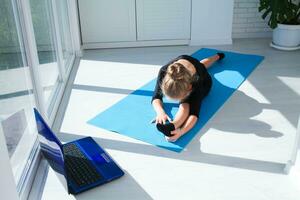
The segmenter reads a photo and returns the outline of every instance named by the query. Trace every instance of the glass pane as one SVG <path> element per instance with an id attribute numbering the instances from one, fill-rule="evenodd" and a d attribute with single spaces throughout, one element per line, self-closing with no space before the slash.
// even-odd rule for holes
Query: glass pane
<path id="1" fill-rule="evenodd" d="M 71 66 L 70 65 L 74 55 L 71 33 L 70 28 L 69 16 L 68 11 L 68 4 L 67 0 L 56 0 L 57 10 L 59 18 L 58 17 L 59 23 L 60 32 L 62 39 L 62 44 L 63 54 L 64 64 L 67 72 L 67 68 Z"/>
<path id="2" fill-rule="evenodd" d="M 51 109 L 51 105 L 56 99 L 57 91 L 60 85 L 59 76 L 59 71 L 56 53 L 55 36 L 52 7 L 51 0 L 30 0 L 31 12 L 34 30 L 37 45 L 39 61 L 40 64 L 39 69 L 39 74 L 43 89 L 46 104 L 50 115 Z"/>
<path id="3" fill-rule="evenodd" d="M 22 39 L 18 31 L 17 27 L 19 27 L 17 12 L 15 11 L 11 0 L 0 0 L 0 80 L 0 123 L 4 133 L 9 154 L 15 178 L 16 183 L 18 183 L 25 167 L 29 165 L 30 160 L 28 159 L 31 153 L 36 137 L 36 130 L 33 112 L 33 108 L 35 105 L 29 68 L 25 59 L 23 46 L 21 45 Z"/>

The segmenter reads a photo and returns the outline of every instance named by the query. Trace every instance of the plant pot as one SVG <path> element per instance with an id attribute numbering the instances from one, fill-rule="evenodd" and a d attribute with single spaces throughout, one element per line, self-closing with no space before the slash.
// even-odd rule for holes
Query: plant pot
<path id="1" fill-rule="evenodd" d="M 275 46 L 281 47 L 281 49 L 291 50 L 300 47 L 300 25 L 292 25 L 278 24 L 277 29 L 276 27 L 273 31 L 273 46 L 277 47 Z"/>

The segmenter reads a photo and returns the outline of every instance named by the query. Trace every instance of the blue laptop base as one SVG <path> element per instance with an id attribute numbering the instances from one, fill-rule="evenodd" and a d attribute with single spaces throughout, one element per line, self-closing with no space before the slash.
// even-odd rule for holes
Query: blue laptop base
<path id="1" fill-rule="evenodd" d="M 119 178 L 124 175 L 124 173 L 111 159 L 110 161 L 110 157 L 106 156 L 104 160 L 103 155 L 107 155 L 106 154 L 103 149 L 101 149 L 97 143 L 90 137 L 86 137 L 81 139 L 64 144 L 65 145 L 73 143 L 74 144 L 78 146 L 79 148 L 87 157 L 93 164 L 96 168 L 97 170 L 103 177 L 102 179 L 92 184 L 80 187 L 76 186 L 76 184 L 70 179 L 68 179 L 69 192 L 72 194 L 78 194 L 87 190 L 95 187 L 109 182 L 112 180 Z M 110 162 L 109 166 L 106 162 Z"/>
<path id="2" fill-rule="evenodd" d="M 62 182 L 67 189 L 69 193 L 73 194 L 77 194 L 100 185 L 107 183 L 124 175 L 124 173 L 121 169 L 112 159 L 91 137 L 87 137 L 64 144 L 62 144 L 40 114 L 37 109 L 34 109 L 34 113 L 36 121 L 38 132 L 38 137 L 41 150 L 42 153 L 54 171 L 64 176 L 65 180 L 62 180 Z M 77 185 L 72 178 L 69 173 L 71 169 L 66 166 L 66 158 L 64 152 L 64 147 L 70 144 L 75 144 L 83 154 L 85 158 L 80 157 L 76 157 L 76 155 L 72 155 L 74 159 L 84 159 L 82 160 L 88 159 L 90 164 L 94 166 L 96 171 L 101 175 L 100 179 L 88 184 Z M 81 164 L 85 164 L 82 162 L 75 162 Z"/>
<path id="3" fill-rule="evenodd" d="M 258 65 L 264 58 L 261 56 L 222 51 L 214 49 L 203 48 L 192 54 L 192 56 L 200 60 L 216 54 L 218 52 L 224 52 L 226 56 L 222 61 L 219 61 L 209 68 L 209 73 L 212 77 L 213 81 L 212 89 L 206 98 L 203 100 L 199 117 L 199 119 L 193 128 L 174 143 L 166 141 L 164 135 L 157 130 L 154 124 L 149 123 L 156 115 L 151 104 L 151 100 L 154 88 L 156 83 L 156 79 L 154 79 L 115 104 L 106 110 L 100 113 L 92 119 L 88 121 L 89 124 L 121 134 L 166 149 L 180 153 L 193 138 L 208 121 L 221 107 L 226 101 Z M 164 99 L 164 107 L 168 115 L 173 119 L 178 109 L 178 102 L 173 102 L 167 99 Z"/>

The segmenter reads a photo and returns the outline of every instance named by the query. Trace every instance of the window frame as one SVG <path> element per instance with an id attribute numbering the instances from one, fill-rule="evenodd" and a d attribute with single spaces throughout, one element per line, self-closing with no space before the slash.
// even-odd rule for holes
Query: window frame
<path id="1" fill-rule="evenodd" d="M 16 21 L 19 43 L 23 49 L 22 50 L 22 58 L 25 64 L 26 63 L 24 67 L 28 67 L 30 72 L 33 92 L 36 106 L 49 124 L 52 127 L 67 84 L 69 76 L 75 63 L 76 57 L 81 56 L 81 49 L 79 27 L 78 17 L 76 7 L 76 0 L 67 0 L 67 7 L 69 14 L 68 18 L 70 27 L 72 48 L 73 54 L 64 64 L 61 38 L 61 34 L 59 28 L 56 5 L 55 0 L 51 0 L 53 15 L 55 35 L 55 41 L 54 41 L 57 54 L 59 71 L 59 78 L 62 83 L 56 92 L 56 98 L 54 103 L 49 107 L 52 107 L 49 118 L 47 114 L 46 102 L 43 95 L 43 90 L 38 72 L 39 63 L 37 47 L 32 21 L 31 14 L 30 4 L 29 0 L 12 0 L 14 16 Z M 16 183 L 16 187 L 8 186 L 10 190 L 16 190 L 20 199 L 27 199 L 38 168 L 42 158 L 37 138 L 36 136 L 31 152 L 19 181 Z M 75 16 L 77 17 L 75 19 L 71 18 Z M 74 27 L 75 24 L 78 27 Z"/>
<path id="2" fill-rule="evenodd" d="M 18 199 L 18 195 L 16 187 L 14 180 L 12 169 L 10 163 L 8 152 L 9 151 L 5 148 L 0 148 L 0 158 L 1 162 L 0 171 L 0 176 L 2 180 L 5 180 L 5 183 L 0 182 L 1 187 L 5 185 L 3 192 L 1 195 L 2 198 L 7 199 L 16 200 Z M 2 125 L 0 123 L 0 144 L 1 146 L 5 146 L 5 140 L 4 133 L 2 129 Z"/>

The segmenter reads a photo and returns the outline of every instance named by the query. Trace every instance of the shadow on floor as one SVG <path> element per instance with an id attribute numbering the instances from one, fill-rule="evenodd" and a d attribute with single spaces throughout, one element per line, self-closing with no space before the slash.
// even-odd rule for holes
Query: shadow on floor
<path id="1" fill-rule="evenodd" d="M 278 76 L 299 77 L 299 51 L 287 52 L 275 50 L 269 47 L 269 39 L 260 39 L 258 44 L 250 40 L 239 40 L 231 45 L 212 46 L 211 48 L 215 48 L 227 51 L 231 51 L 245 53 L 256 54 L 265 56 L 265 61 L 259 65 L 255 71 L 262 69 L 264 70 L 259 70 L 260 76 L 256 76 L 252 75 L 247 78 L 253 85 L 264 97 L 270 101 L 271 105 L 266 106 L 269 109 L 275 109 L 282 113 L 287 120 L 296 128 L 298 116 L 300 111 L 299 101 L 300 103 L 300 96 L 285 85 L 278 78 Z M 125 49 L 101 50 L 87 50 L 82 59 L 84 60 L 88 60 L 125 63 L 144 64 L 149 64 L 149 67 L 153 67 L 150 65 L 159 65 L 163 66 L 169 60 L 182 54 L 191 54 L 201 48 L 200 46 L 174 46 L 170 47 L 158 47 L 136 48 L 130 48 L 126 49 L 126 54 L 124 54 Z M 291 105 L 286 105 L 283 99 L 286 97 L 290 99 L 294 99 L 294 103 Z M 283 90 L 286 96 L 279 96 L 282 92 Z M 266 82 L 264 84 L 260 84 L 261 80 Z M 137 56 L 128 56 L 128 54 L 133 54 Z M 255 127 L 257 122 L 252 122 Z M 293 71 L 289 69 L 294 68 Z M 290 68 L 287 70 L 284 68 Z"/>
<path id="2" fill-rule="evenodd" d="M 134 199 L 142 199 L 149 200 L 153 199 L 135 180 L 127 171 L 124 171 L 126 174 L 122 177 L 118 179 L 104 185 L 98 186 L 86 192 L 84 192 L 75 196 L 74 195 L 75 199 L 80 200 L 101 199 L 114 199 L 119 200 L 121 196 L 122 197 L 129 200 Z"/>
<path id="3" fill-rule="evenodd" d="M 281 55 L 288 59 L 292 55 L 268 49 L 265 55 L 267 59 L 256 69 L 255 73 L 264 73 L 257 76 L 251 75 L 247 80 L 271 103 L 267 104 L 260 103 L 246 94 L 240 91 L 235 91 L 235 100 L 239 102 L 237 108 L 234 103 L 230 100 L 231 105 L 225 107 L 230 110 L 223 112 L 227 115 L 222 117 L 219 113 L 217 118 L 224 117 L 220 123 L 214 123 L 212 128 L 228 132 L 240 134 L 254 134 L 260 137 L 269 138 L 277 138 L 282 136 L 282 133 L 272 130 L 272 127 L 267 123 L 253 119 L 253 117 L 258 115 L 265 109 L 277 110 L 293 125 L 296 127 L 299 111 L 298 107 L 300 98 L 298 94 L 278 79 L 278 76 L 299 77 L 299 71 L 296 71 L 296 65 L 294 70 L 285 70 L 277 64 L 272 62 L 272 59 L 282 59 Z M 283 169 L 286 164 L 281 163 L 221 155 L 206 153 L 201 151 L 201 143 L 199 142 L 202 136 L 208 131 L 207 125 L 196 135 L 187 147 L 187 149 L 180 154 L 164 150 L 151 145 L 139 144 L 113 140 L 98 138 L 94 139 L 104 148 L 127 152 L 132 152 L 141 154 L 157 156 L 216 165 L 273 173 L 283 173 Z M 84 60 L 93 60 L 119 62 L 139 63 L 148 64 L 157 64 L 161 65 L 165 63 L 160 60 L 153 61 L 153 50 L 151 55 L 147 56 L 147 50 L 140 49 L 131 51 L 140 53 L 135 58 L 129 58 L 123 54 L 124 50 L 119 52 L 111 59 L 105 55 L 105 51 L 89 51 L 89 54 L 84 56 Z M 60 136 L 63 140 L 68 141 L 83 137 L 88 134 L 81 135 L 69 133 L 61 133 Z M 187 48 L 186 50 L 178 49 L 169 54 L 167 47 L 164 52 L 171 58 L 182 53 L 187 55 L 187 50 L 193 52 L 196 50 Z M 76 89 L 81 89 L 101 92 L 102 91 L 109 92 L 111 88 L 95 87 L 91 88 L 87 87 L 81 88 L 75 85 Z M 112 88 L 111 92 L 117 92 L 130 93 L 131 91 L 124 89 L 117 90 Z M 292 106 L 285 102 L 284 98 L 293 98 Z M 265 49 L 255 50 L 250 53 L 264 53 Z M 279 96 L 284 91 L 285 96 Z M 267 81 L 262 84 L 261 81 Z M 159 54 L 164 53 L 160 51 Z M 277 91 L 280 88 L 280 92 Z"/>
<path id="4" fill-rule="evenodd" d="M 178 153 L 162 149 L 152 145 L 139 144 L 100 138 L 93 138 L 102 148 L 107 149 L 111 149 L 120 151 L 125 152 L 130 152 L 148 155 L 163 157 L 188 161 L 197 162 L 208 164 L 245 169 L 272 173 L 283 174 L 283 170 L 286 164 L 281 163 L 249 159 L 244 158 L 213 154 L 201 152 L 200 147 L 199 138 L 202 137 L 198 134 L 200 136 L 196 136 L 191 144 L 189 144 L 187 149 L 180 153 Z M 85 134 L 80 135 L 68 133 L 60 132 L 59 136 L 62 140 L 66 142 L 75 140 L 84 137 L 86 137 Z"/>
<path id="5" fill-rule="evenodd" d="M 79 200 L 102 199 L 115 199 L 119 200 L 121 196 L 127 199 L 143 199 L 148 200 L 153 199 L 135 180 L 130 174 L 130 173 L 125 170 L 124 169 L 125 175 L 119 178 L 105 184 L 97 186 L 93 188 L 76 195 L 73 195 L 74 198 Z M 54 171 L 52 171 L 56 176 L 58 180 L 62 187 L 62 190 L 66 193 L 61 196 L 66 196 L 68 192 L 66 180 L 62 175 Z M 43 179 L 41 183 L 40 188 L 44 189 L 49 173 L 48 166 Z M 43 196 L 43 190 L 34 198 L 40 200 Z M 60 189 L 56 191 L 60 191 Z"/>

